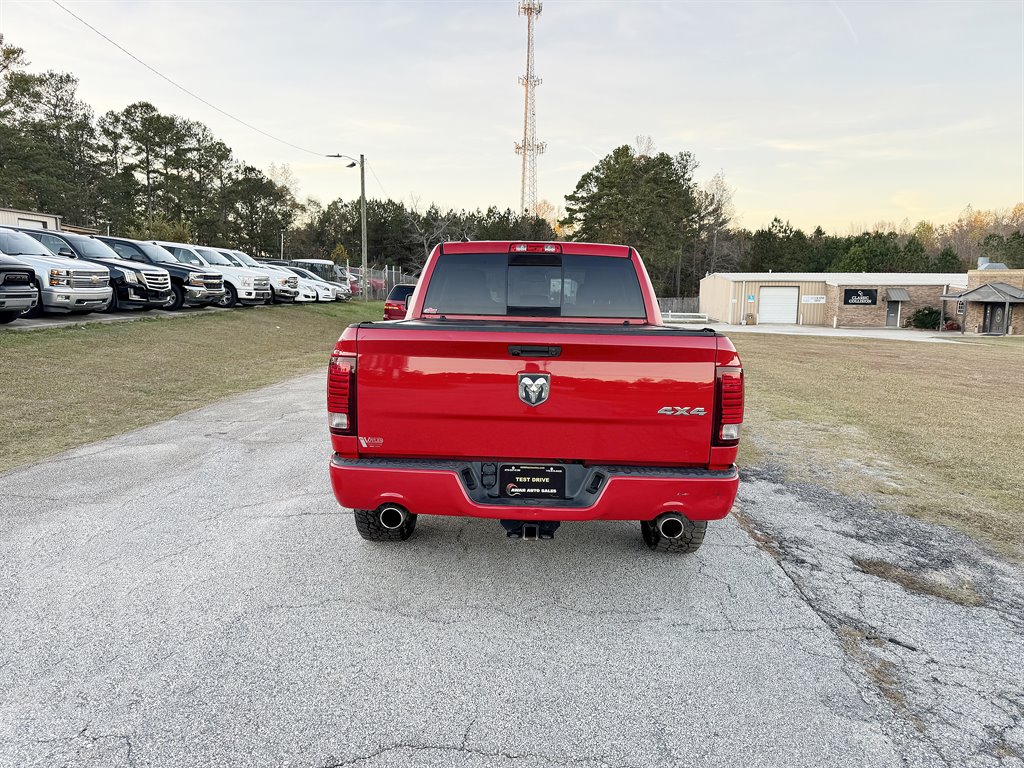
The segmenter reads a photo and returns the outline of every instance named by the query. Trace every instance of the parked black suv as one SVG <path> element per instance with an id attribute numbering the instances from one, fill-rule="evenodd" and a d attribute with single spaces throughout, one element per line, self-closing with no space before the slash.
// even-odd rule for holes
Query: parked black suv
<path id="1" fill-rule="evenodd" d="M 222 274 L 209 268 L 201 268 L 180 262 L 164 248 L 155 244 L 123 238 L 97 236 L 97 239 L 110 247 L 121 257 L 132 261 L 161 267 L 170 274 L 172 298 L 166 309 L 177 310 L 184 306 L 209 306 L 220 302 L 225 294 Z"/>
<path id="2" fill-rule="evenodd" d="M 111 301 L 106 311 L 112 312 L 121 309 L 136 309 L 149 310 L 166 306 L 171 298 L 170 278 L 167 270 L 156 266 L 149 267 L 124 259 L 107 245 L 94 238 L 73 233 L 25 228 L 17 228 L 34 238 L 58 255 L 96 263 L 108 268 L 113 291 Z"/>
<path id="3" fill-rule="evenodd" d="M 0 254 L 0 324 L 10 323 L 27 311 L 35 307 L 40 300 L 35 283 L 35 275 L 33 267 L 23 263 L 12 257 Z"/>

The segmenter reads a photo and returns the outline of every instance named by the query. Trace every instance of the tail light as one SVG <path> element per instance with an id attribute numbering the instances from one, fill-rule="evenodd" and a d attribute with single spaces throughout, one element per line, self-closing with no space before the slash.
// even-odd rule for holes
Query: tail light
<path id="1" fill-rule="evenodd" d="M 343 435 L 355 435 L 356 399 L 356 371 L 357 361 L 355 356 L 335 352 L 330 361 L 328 373 L 327 401 L 329 429 L 332 434 Z"/>
<path id="2" fill-rule="evenodd" d="M 738 444 L 740 429 L 743 419 L 744 397 L 743 371 L 741 367 L 724 366 L 716 368 L 716 400 L 714 444 L 720 446 L 732 446 Z"/>
<path id="3" fill-rule="evenodd" d="M 562 253 L 562 248 L 560 244 L 542 243 L 514 243 L 510 245 L 509 251 L 512 253 Z"/>

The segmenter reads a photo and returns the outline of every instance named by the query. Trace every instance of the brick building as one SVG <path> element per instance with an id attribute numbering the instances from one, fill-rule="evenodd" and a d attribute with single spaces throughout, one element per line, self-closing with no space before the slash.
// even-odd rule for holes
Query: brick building
<path id="1" fill-rule="evenodd" d="M 956 309 L 955 300 L 944 306 L 945 296 L 968 288 L 968 276 L 964 274 L 898 273 L 716 273 L 703 278 L 700 285 L 700 311 L 711 319 L 732 324 L 792 324 L 840 327 L 907 327 L 910 317 L 917 309 L 929 307 L 945 311 L 947 317 L 952 317 Z"/>
<path id="2" fill-rule="evenodd" d="M 983 268 L 969 271 L 967 290 L 948 294 L 944 298 L 956 305 L 949 316 L 955 316 L 962 324 L 965 331 L 978 333 L 1020 335 L 1024 330 L 1024 269 L 1008 269 L 1002 264 L 983 264 Z"/>

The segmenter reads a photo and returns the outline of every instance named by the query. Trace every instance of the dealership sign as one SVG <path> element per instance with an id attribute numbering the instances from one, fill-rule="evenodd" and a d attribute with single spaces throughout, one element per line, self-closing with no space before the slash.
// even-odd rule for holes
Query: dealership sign
<path id="1" fill-rule="evenodd" d="M 877 289 L 844 289 L 844 305 L 877 305 Z"/>

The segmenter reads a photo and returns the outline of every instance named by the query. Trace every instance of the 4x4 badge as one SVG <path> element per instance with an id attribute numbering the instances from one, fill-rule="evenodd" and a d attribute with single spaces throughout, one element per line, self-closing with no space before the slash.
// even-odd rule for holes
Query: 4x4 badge
<path id="1" fill-rule="evenodd" d="M 518 378 L 518 389 L 519 399 L 526 404 L 533 407 L 543 403 L 548 399 L 550 390 L 550 374 L 544 373 L 519 373 Z"/>
<path id="2" fill-rule="evenodd" d="M 702 416 L 706 415 L 706 410 L 701 407 L 689 407 L 667 406 L 658 410 L 658 414 L 674 416 Z"/>

